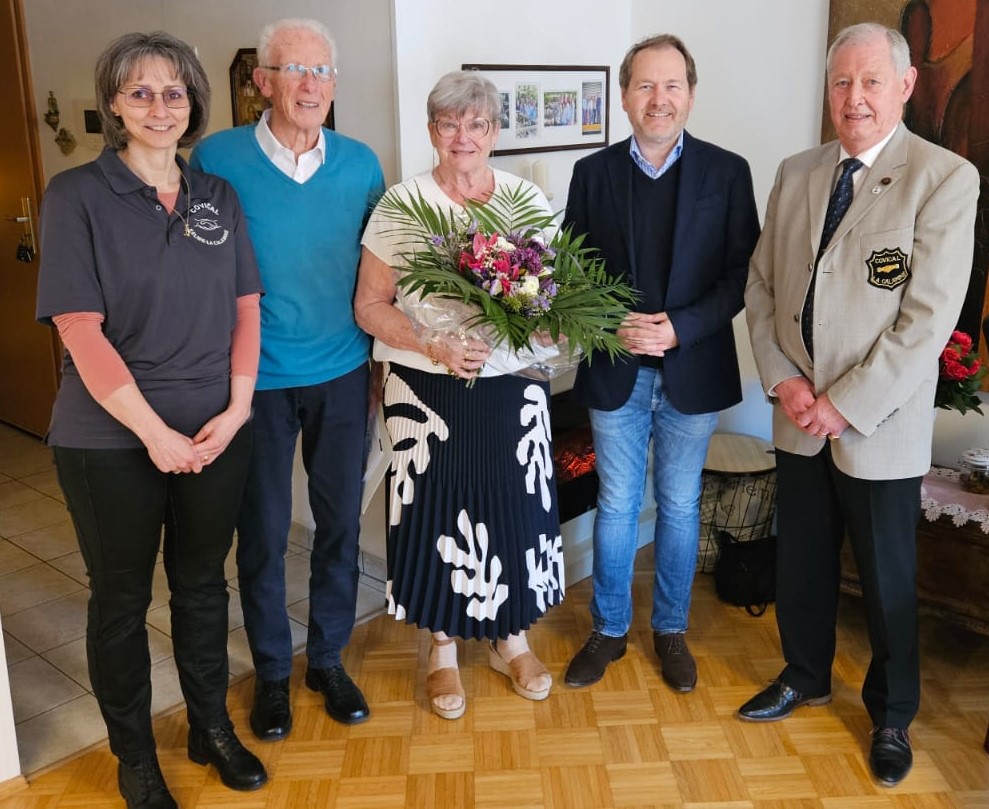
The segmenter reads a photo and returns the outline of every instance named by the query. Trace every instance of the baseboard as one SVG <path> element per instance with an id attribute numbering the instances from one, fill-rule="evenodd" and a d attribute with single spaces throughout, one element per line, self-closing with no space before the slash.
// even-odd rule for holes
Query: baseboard
<path id="1" fill-rule="evenodd" d="M 26 778 L 21 774 L 16 777 L 0 782 L 0 801 L 17 794 L 27 788 L 29 784 Z"/>

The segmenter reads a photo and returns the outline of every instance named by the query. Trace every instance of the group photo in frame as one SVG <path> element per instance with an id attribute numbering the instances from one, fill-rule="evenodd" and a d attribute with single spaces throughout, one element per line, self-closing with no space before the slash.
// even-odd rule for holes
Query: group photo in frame
<path id="1" fill-rule="evenodd" d="M 610 71 L 609 66 L 578 66 L 463 64 L 461 69 L 479 72 L 494 83 L 501 97 L 500 134 L 493 156 L 602 147 L 609 144 L 608 98 Z"/>
<path id="2" fill-rule="evenodd" d="M 257 123 L 268 104 L 267 99 L 263 96 L 253 80 L 254 69 L 258 66 L 256 48 L 240 48 L 237 52 L 229 68 L 232 119 L 234 126 Z M 330 129 L 335 129 L 333 104 L 332 103 L 323 125 Z"/>

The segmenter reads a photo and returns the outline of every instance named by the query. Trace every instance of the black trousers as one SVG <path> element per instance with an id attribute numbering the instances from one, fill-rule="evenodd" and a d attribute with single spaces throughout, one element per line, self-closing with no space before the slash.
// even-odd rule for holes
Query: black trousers
<path id="1" fill-rule="evenodd" d="M 830 693 L 840 578 L 839 552 L 846 533 L 850 537 L 862 588 L 872 655 L 861 694 L 874 726 L 907 728 L 919 709 L 920 685 L 916 585 L 916 526 L 920 516 L 921 477 L 878 481 L 853 478 L 836 469 L 828 443 L 816 456 L 806 457 L 777 450 L 778 520 L 777 620 L 786 664 L 782 681 L 808 696 Z"/>
<path id="2" fill-rule="evenodd" d="M 89 449 L 53 448 L 57 475 L 71 514 L 89 578 L 87 653 L 91 684 L 107 726 L 111 752 L 127 761 L 155 750 L 151 719 L 151 680 L 146 615 L 152 596 L 152 581 L 164 525 L 164 566 L 171 595 L 169 600 L 174 656 L 191 726 L 212 727 L 229 721 L 225 703 L 228 682 L 228 597 L 224 567 L 245 482 L 253 431 L 249 423 L 238 432 L 225 451 L 199 474 L 164 474 L 155 467 L 145 449 Z"/>

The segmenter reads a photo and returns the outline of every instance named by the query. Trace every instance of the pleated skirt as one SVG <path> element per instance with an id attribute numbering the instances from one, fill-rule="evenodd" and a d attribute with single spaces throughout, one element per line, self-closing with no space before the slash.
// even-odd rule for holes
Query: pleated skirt
<path id="1" fill-rule="evenodd" d="M 460 378 L 420 371 L 392 363 L 385 374 L 384 418 L 394 451 L 388 476 L 387 599 L 389 612 L 398 619 L 437 632 L 467 639 L 501 639 L 525 629 L 565 596 L 564 568 L 553 463 L 548 384 L 511 376 L 478 379 L 470 389 Z"/>

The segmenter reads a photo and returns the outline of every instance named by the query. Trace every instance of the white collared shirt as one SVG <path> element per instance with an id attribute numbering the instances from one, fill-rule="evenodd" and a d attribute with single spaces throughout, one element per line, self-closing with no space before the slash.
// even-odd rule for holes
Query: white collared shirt
<path id="1" fill-rule="evenodd" d="M 297 161 L 293 151 L 280 143 L 271 131 L 268 122 L 272 111 L 268 109 L 264 111 L 255 129 L 255 135 L 262 150 L 277 168 L 298 183 L 304 183 L 316 173 L 325 161 L 326 143 L 321 127 L 315 147 L 301 154 Z"/>
<path id="2" fill-rule="evenodd" d="M 891 132 L 878 143 L 860 153 L 854 156 L 862 162 L 865 169 L 869 169 L 873 164 L 882 150 L 902 124 L 898 124 Z M 853 173 L 853 185 L 854 193 L 857 193 L 862 180 L 866 173 L 860 169 Z M 852 157 L 843 147 L 840 147 L 838 165 L 847 158 Z"/>

